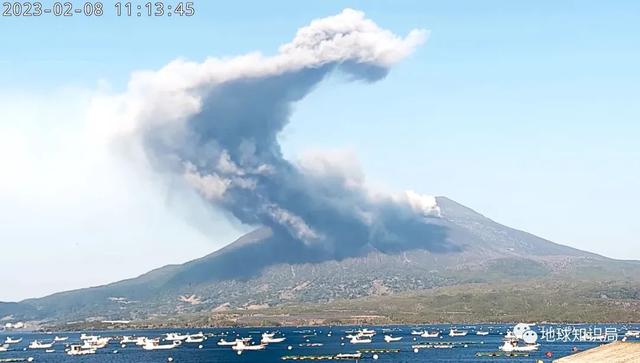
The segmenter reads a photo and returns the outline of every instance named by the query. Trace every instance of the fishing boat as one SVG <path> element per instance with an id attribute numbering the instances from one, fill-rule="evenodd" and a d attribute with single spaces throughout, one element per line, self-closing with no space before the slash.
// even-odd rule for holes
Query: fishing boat
<path id="1" fill-rule="evenodd" d="M 104 337 L 100 337 L 96 338 L 84 340 L 83 345 L 86 348 L 100 349 L 106 347 L 111 339 L 112 338 Z"/>
<path id="2" fill-rule="evenodd" d="M 244 341 L 240 339 L 237 339 L 233 341 L 228 341 L 223 338 L 216 344 L 219 346 L 233 346 L 239 343 Z"/>
<path id="3" fill-rule="evenodd" d="M 351 344 L 362 344 L 371 343 L 372 341 L 371 337 L 360 336 L 356 336 L 350 339 L 350 341 Z"/>
<path id="4" fill-rule="evenodd" d="M 21 342 L 22 340 L 22 338 L 14 339 L 10 337 L 7 337 L 4 343 L 7 344 L 16 344 Z"/>
<path id="5" fill-rule="evenodd" d="M 80 355 L 95 354 L 97 349 L 85 347 L 84 345 L 71 345 L 67 351 L 68 356 L 69 355 Z"/>
<path id="6" fill-rule="evenodd" d="M 452 337 L 463 337 L 467 335 L 468 333 L 468 331 L 455 329 L 451 328 L 453 329 L 450 329 L 449 336 Z"/>
<path id="7" fill-rule="evenodd" d="M 138 346 L 143 346 L 147 344 L 149 342 L 159 342 L 159 339 L 152 339 L 145 337 L 138 337 L 136 340 L 135 344 Z"/>
<path id="8" fill-rule="evenodd" d="M 505 353 L 525 353 L 534 352 L 538 350 L 540 345 L 536 343 L 538 338 L 537 333 L 531 330 L 519 330 L 520 339 L 518 335 L 508 330 L 507 333 L 503 339 L 503 345 L 499 347 L 499 350 Z M 520 345 L 521 338 L 524 341 L 525 345 Z"/>
<path id="9" fill-rule="evenodd" d="M 518 353 L 527 352 L 533 352 L 539 350 L 539 344 L 535 344 L 519 345 L 517 341 L 505 341 L 502 346 L 499 347 L 499 350 L 506 353 L 515 352 L 520 352 Z"/>
<path id="10" fill-rule="evenodd" d="M 236 343 L 238 344 L 233 345 L 232 348 L 235 351 L 254 351 L 261 350 L 265 349 L 266 345 L 261 344 L 247 345 L 244 343 L 245 342 L 241 340 Z"/>
<path id="11" fill-rule="evenodd" d="M 395 342 L 401 341 L 402 337 L 393 337 L 390 335 L 385 335 L 384 337 L 384 341 L 388 343 Z"/>
<path id="12" fill-rule="evenodd" d="M 265 333 L 262 335 L 261 343 L 264 344 L 275 343 L 279 343 L 285 341 L 286 338 L 284 337 L 275 338 L 275 334 L 271 334 Z"/>
<path id="13" fill-rule="evenodd" d="M 123 336 L 121 340 L 120 341 L 121 344 L 134 343 L 138 342 L 138 338 L 131 336 Z"/>
<path id="14" fill-rule="evenodd" d="M 204 337 L 193 336 L 189 335 L 184 341 L 184 342 L 189 343 L 201 343 L 204 341 Z"/>
<path id="15" fill-rule="evenodd" d="M 160 344 L 160 343 L 156 341 L 148 340 L 146 344 L 141 347 L 145 350 L 164 350 L 173 349 L 180 345 L 181 343 L 182 342 L 176 340 L 169 344 Z"/>
<path id="16" fill-rule="evenodd" d="M 438 331 L 434 331 L 430 332 L 425 330 L 420 336 L 424 338 L 438 338 L 440 334 L 440 332 Z"/>
<path id="17" fill-rule="evenodd" d="M 170 341 L 182 341 L 188 338 L 190 336 L 188 335 L 182 335 L 178 333 L 169 333 L 165 334 L 165 340 Z"/>
<path id="18" fill-rule="evenodd" d="M 640 338 L 640 330 L 629 330 L 625 333 L 625 337 Z"/>
<path id="19" fill-rule="evenodd" d="M 31 349 L 50 349 L 53 345 L 53 343 L 43 343 L 37 340 L 35 340 L 29 344 L 28 348 Z"/>

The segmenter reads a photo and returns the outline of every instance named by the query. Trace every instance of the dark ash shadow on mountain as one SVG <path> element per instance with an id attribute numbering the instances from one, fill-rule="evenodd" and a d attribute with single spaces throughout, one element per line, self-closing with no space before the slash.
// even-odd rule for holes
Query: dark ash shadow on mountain
<path id="1" fill-rule="evenodd" d="M 361 257 L 375 251 L 387 254 L 398 254 L 406 251 L 420 249 L 439 254 L 461 252 L 464 248 L 447 241 L 447 227 L 441 224 L 434 218 L 432 223 L 405 223 L 396 227 L 405 229 L 405 233 L 413 233 L 413 238 L 402 240 L 387 239 L 382 243 L 342 244 L 333 254 L 323 247 L 308 246 L 284 234 L 279 235 L 268 228 L 261 228 L 242 237 L 230 245 L 220 250 L 202 258 L 182 265 L 180 271 L 166 284 L 176 286 L 189 287 L 209 282 L 229 280 L 245 280 L 259 276 L 262 271 L 274 265 L 285 264 L 320 263 L 333 260 L 340 261 L 348 258 Z"/>

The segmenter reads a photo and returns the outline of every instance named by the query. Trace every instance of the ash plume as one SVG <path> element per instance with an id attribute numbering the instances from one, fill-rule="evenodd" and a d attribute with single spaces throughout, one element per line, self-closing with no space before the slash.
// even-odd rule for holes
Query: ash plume
<path id="1" fill-rule="evenodd" d="M 134 74 L 125 93 L 107 96 L 95 102 L 94 112 L 115 126 L 110 134 L 131 145 L 158 174 L 181 182 L 194 189 L 214 207 L 223 209 L 244 225 L 270 227 L 274 237 L 309 252 L 308 259 L 343 258 L 363 254 L 373 249 L 390 253 L 417 247 L 440 253 L 458 248 L 446 243 L 446 231 L 438 219 L 439 212 L 435 198 L 411 192 L 390 195 L 371 191 L 366 185 L 363 176 L 354 165 L 344 165 L 344 158 L 321 155 L 294 163 L 283 157 L 277 136 L 289 121 L 293 105 L 305 97 L 328 76 L 335 72 L 347 74 L 350 80 L 373 82 L 383 79 L 392 66 L 410 54 L 427 37 L 423 30 L 413 30 L 404 38 L 381 28 L 358 11 L 347 9 L 337 15 L 317 20 L 299 30 L 292 41 L 281 46 L 275 55 L 267 56 L 255 53 L 228 59 L 210 58 L 201 63 L 177 60 L 157 71 L 138 72 Z"/>

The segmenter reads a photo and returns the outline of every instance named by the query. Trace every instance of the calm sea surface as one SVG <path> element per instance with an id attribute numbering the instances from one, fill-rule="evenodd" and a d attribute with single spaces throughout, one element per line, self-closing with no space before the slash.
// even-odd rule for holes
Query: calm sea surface
<path id="1" fill-rule="evenodd" d="M 551 351 L 554 359 L 571 354 L 573 347 L 583 351 L 600 343 L 574 342 L 573 335 L 547 334 L 546 339 L 542 339 L 540 350 L 525 357 L 476 357 L 477 352 L 495 352 L 501 344 L 501 339 L 510 325 L 459 325 L 455 328 L 469 330 L 467 337 L 448 337 L 450 325 L 424 325 L 420 326 L 388 326 L 382 327 L 366 326 L 377 331 L 371 344 L 351 345 L 345 336 L 347 331 L 361 327 L 328 327 L 213 329 L 177 329 L 114 331 L 90 331 L 84 332 L 103 336 L 116 337 L 126 335 L 154 337 L 160 337 L 169 332 L 188 333 L 202 332 L 213 335 L 203 343 L 201 349 L 198 343 L 185 343 L 175 349 L 162 351 L 146 351 L 134 344 L 122 348 L 118 338 L 94 355 L 78 356 L 65 355 L 65 345 L 80 342 L 80 332 L 51 334 L 8 332 L 0 332 L 0 346 L 6 337 L 23 338 L 21 343 L 12 345 L 9 352 L 0 352 L 0 359 L 33 357 L 35 362 L 80 362 L 93 363 L 120 362 L 124 363 L 165 362 L 170 358 L 177 363 L 211 362 L 226 363 L 250 362 L 255 363 L 283 362 L 282 356 L 317 355 L 334 355 L 340 353 L 353 353 L 360 349 L 399 349 L 401 352 L 377 353 L 379 359 L 373 360 L 373 353 L 364 353 L 362 361 L 377 362 L 503 362 L 535 362 L 539 360 L 551 362 L 544 354 Z M 261 332 L 272 331 L 287 338 L 284 342 L 270 345 L 263 351 L 246 351 L 239 355 L 229 347 L 223 347 L 216 344 L 224 334 L 227 340 L 251 336 L 255 342 L 260 340 Z M 533 327 L 540 334 L 543 330 L 578 329 L 614 330 L 622 337 L 627 329 L 640 329 L 640 325 L 628 326 L 612 325 L 567 325 L 560 326 L 546 325 Z M 48 353 L 43 350 L 26 349 L 30 342 L 37 339 L 46 342 L 52 341 L 55 335 L 69 336 L 68 342 L 54 344 L 55 351 Z M 420 349 L 416 354 L 411 346 L 422 342 L 455 343 L 455 349 Z M 411 331 L 415 329 L 440 330 L 443 337 L 436 339 L 428 339 L 412 336 Z M 400 342 L 385 343 L 383 339 L 384 333 L 403 338 Z M 479 330 L 491 332 L 488 336 L 479 336 L 474 333 Z M 319 347 L 300 346 L 308 343 L 322 343 Z"/>

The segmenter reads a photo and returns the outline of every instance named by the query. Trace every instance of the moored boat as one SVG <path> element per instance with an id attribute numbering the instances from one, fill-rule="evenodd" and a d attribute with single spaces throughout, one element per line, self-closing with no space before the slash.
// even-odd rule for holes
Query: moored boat
<path id="1" fill-rule="evenodd" d="M 37 340 L 35 340 L 29 344 L 28 348 L 31 349 L 50 349 L 53 345 L 53 343 L 43 343 Z"/>
<path id="2" fill-rule="evenodd" d="M 81 355 L 94 354 L 96 353 L 96 349 L 88 347 L 86 347 L 83 345 L 71 345 L 67 351 L 68 356 L 69 355 Z"/>
<path id="3" fill-rule="evenodd" d="M 285 341 L 286 338 L 284 337 L 275 338 L 275 334 L 273 333 L 263 333 L 262 336 L 261 342 L 262 344 L 279 343 Z"/>
<path id="4" fill-rule="evenodd" d="M 371 343 L 372 341 L 371 337 L 360 336 L 356 336 L 350 339 L 350 341 L 351 344 L 362 344 Z"/>
<path id="5" fill-rule="evenodd" d="M 440 334 L 440 332 L 438 331 L 434 331 L 430 332 L 425 330 L 420 336 L 424 338 L 438 338 Z"/>
<path id="6" fill-rule="evenodd" d="M 460 330 L 452 328 L 451 330 L 450 328 L 449 336 L 452 337 L 463 337 L 467 335 L 468 333 L 468 331 L 464 330 Z"/>
<path id="7" fill-rule="evenodd" d="M 394 337 L 390 335 L 385 335 L 384 338 L 385 342 L 389 343 L 393 342 L 397 342 L 401 340 L 403 338 L 401 337 Z"/>
<path id="8" fill-rule="evenodd" d="M 265 349 L 266 345 L 260 344 L 248 345 L 243 341 L 241 340 L 236 343 L 238 344 L 233 345 L 232 348 L 235 351 L 254 351 L 261 350 Z"/>
<path id="9" fill-rule="evenodd" d="M 148 340 L 146 344 L 141 347 L 145 350 L 164 350 L 173 349 L 180 345 L 180 341 L 174 340 L 172 343 L 168 344 L 160 344 L 158 341 Z"/>

